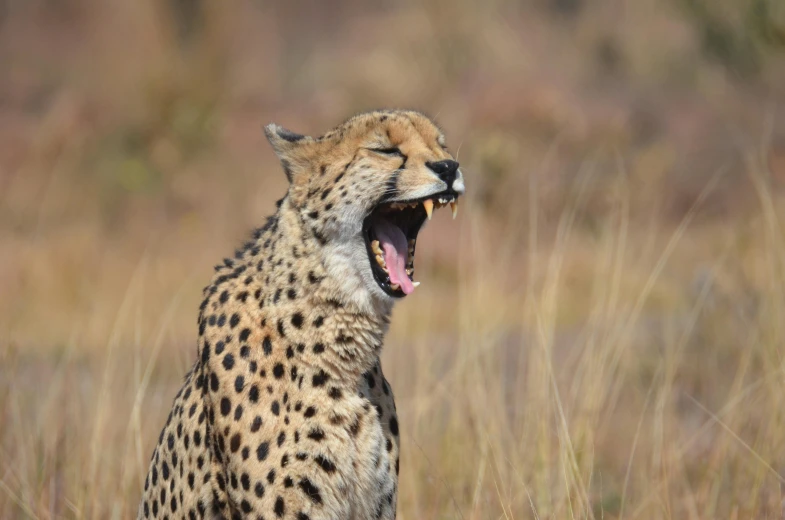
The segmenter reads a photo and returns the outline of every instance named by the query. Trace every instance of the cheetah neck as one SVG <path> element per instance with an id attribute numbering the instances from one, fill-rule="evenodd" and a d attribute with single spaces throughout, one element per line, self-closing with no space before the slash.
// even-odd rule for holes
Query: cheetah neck
<path id="1" fill-rule="evenodd" d="M 240 290 L 244 285 L 248 287 L 246 299 L 241 304 L 243 312 L 250 315 L 277 341 L 277 348 L 287 348 L 287 355 L 300 357 L 300 362 L 326 370 L 336 379 L 344 379 L 347 384 L 355 385 L 361 375 L 373 367 L 378 361 L 384 337 L 389 327 L 391 305 L 362 305 L 346 291 L 346 279 L 335 277 L 334 268 L 325 257 L 326 245 L 302 226 L 298 216 L 285 199 L 276 214 L 236 254 L 234 260 L 227 260 L 218 268 L 217 281 L 226 276 Z M 328 255 L 336 252 L 327 250 Z"/>

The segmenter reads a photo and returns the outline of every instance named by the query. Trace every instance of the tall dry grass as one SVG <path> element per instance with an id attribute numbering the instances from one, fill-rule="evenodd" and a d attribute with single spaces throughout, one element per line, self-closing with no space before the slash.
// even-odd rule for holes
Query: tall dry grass
<path id="1" fill-rule="evenodd" d="M 301 131 L 319 132 L 359 109 L 395 105 L 425 108 L 442 122 L 466 174 L 469 192 L 456 222 L 439 213 L 422 234 L 417 267 L 423 285 L 396 309 L 382 362 L 396 394 L 402 432 L 399 518 L 610 518 L 641 519 L 782 518 L 785 474 L 785 383 L 782 316 L 785 297 L 783 70 L 777 45 L 778 4 L 763 22 L 732 2 L 539 2 L 359 4 L 343 1 L 330 10 L 308 1 L 276 5 L 194 3 L 205 11 L 164 10 L 188 3 L 70 1 L 9 3 L 0 19 L 0 59 L 10 64 L 0 80 L 0 496 L 0 518 L 132 518 L 154 442 L 195 351 L 195 311 L 211 268 L 271 212 L 286 183 L 261 135 L 260 124 L 271 119 Z"/>

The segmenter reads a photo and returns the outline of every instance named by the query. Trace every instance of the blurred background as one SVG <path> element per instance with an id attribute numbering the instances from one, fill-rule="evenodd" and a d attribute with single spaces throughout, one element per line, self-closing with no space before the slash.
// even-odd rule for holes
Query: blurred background
<path id="1" fill-rule="evenodd" d="M 385 107 L 417 108 L 437 118 L 463 168 L 468 190 L 457 221 L 440 212 L 423 232 L 418 254 L 419 291 L 397 306 L 382 361 L 396 395 L 403 436 L 398 519 L 643 518 L 781 518 L 785 496 L 785 199 L 785 3 L 780 0 L 460 0 L 394 1 L 0 0 L 0 518 L 133 518 L 150 455 L 183 376 L 195 358 L 197 304 L 213 270 L 273 210 L 287 183 L 260 127 L 272 121 L 317 136 L 357 111 Z"/>

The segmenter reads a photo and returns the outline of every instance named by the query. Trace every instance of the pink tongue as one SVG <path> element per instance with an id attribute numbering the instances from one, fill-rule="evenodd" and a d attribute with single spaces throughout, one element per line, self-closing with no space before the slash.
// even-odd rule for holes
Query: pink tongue
<path id="1" fill-rule="evenodd" d="M 414 291 L 414 286 L 405 271 L 406 261 L 408 258 L 408 246 L 406 238 L 400 228 L 386 221 L 379 221 L 374 226 L 374 230 L 380 242 L 384 255 L 383 255 L 389 274 L 391 283 L 399 285 L 404 294 L 408 295 Z"/>

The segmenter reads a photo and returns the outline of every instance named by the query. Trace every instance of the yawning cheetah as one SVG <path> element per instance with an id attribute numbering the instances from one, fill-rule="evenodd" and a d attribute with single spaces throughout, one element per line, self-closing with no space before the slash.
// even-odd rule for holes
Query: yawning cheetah
<path id="1" fill-rule="evenodd" d="M 450 203 L 454 215 L 465 184 L 458 164 L 446 150 L 443 134 L 427 117 L 413 111 L 381 111 L 358 115 L 318 138 L 301 136 L 271 123 L 264 130 L 291 184 L 276 211 L 242 248 L 219 266 L 200 307 L 197 361 L 186 377 L 153 454 L 137 518 L 341 519 L 390 519 L 395 518 L 399 461 L 399 427 L 392 392 L 383 375 L 379 357 L 394 301 L 414 292 L 414 255 L 418 231 L 434 209 Z"/>

